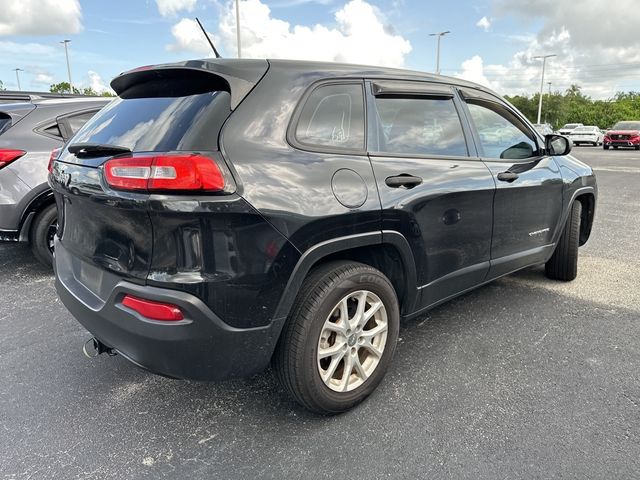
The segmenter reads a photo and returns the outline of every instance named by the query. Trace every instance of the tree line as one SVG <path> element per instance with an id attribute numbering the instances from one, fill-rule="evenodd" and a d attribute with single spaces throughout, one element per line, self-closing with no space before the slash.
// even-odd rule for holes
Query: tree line
<path id="1" fill-rule="evenodd" d="M 610 128 L 619 121 L 628 120 L 635 120 L 640 121 L 640 92 L 619 92 L 612 98 L 605 100 L 594 100 L 582 93 L 579 85 L 573 85 L 563 93 L 559 91 L 543 94 L 543 99 L 541 122 L 551 124 L 555 130 L 567 123 L 581 123 L 585 125 L 594 125 L 604 129 Z M 531 121 L 535 124 L 537 117 L 539 94 L 530 96 L 526 95 L 506 96 L 504 97 L 519 110 Z"/>

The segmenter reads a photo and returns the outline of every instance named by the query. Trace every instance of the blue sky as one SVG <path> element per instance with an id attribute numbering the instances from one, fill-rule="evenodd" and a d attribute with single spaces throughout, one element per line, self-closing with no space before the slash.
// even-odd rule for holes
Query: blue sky
<path id="1" fill-rule="evenodd" d="M 460 76 L 489 85 L 502 93 L 532 93 L 538 88 L 540 65 L 532 56 L 542 53 L 558 53 L 558 58 L 549 64 L 547 73 L 553 89 L 566 89 L 572 82 L 582 85 L 586 93 L 599 97 L 611 96 L 616 90 L 640 89 L 640 38 L 632 24 L 640 25 L 640 15 L 633 13 L 619 25 L 612 27 L 619 42 L 605 31 L 600 35 L 589 35 L 588 28 L 607 30 L 599 23 L 598 10 L 603 8 L 599 0 L 582 0 L 594 7 L 593 16 L 581 16 L 576 20 L 566 13 L 567 1 L 538 0 L 538 7 L 530 7 L 527 0 L 465 0 L 454 2 L 405 0 L 241 0 L 243 47 L 249 56 L 314 58 L 385 64 L 427 71 L 434 71 L 436 42 L 428 33 L 443 30 L 452 31 L 442 41 L 441 68 L 443 74 Z M 6 88 L 17 89 L 14 68 L 21 68 L 22 89 L 47 90 L 49 84 L 67 79 L 62 39 L 71 39 L 70 54 L 73 84 L 101 89 L 118 73 L 137 66 L 208 56 L 207 48 L 190 22 L 197 15 L 215 39 L 224 56 L 235 56 L 235 18 L 231 0 L 112 0 L 108 2 L 81 0 L 2 0 L 9 7 L 0 12 L 0 77 Z M 632 0 L 619 0 L 629 3 L 632 12 L 640 11 Z M 25 19 L 16 25 L 15 17 Z"/>

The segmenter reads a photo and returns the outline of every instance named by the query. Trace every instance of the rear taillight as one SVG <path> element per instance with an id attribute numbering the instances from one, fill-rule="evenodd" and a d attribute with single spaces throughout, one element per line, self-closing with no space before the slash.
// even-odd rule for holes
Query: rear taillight
<path id="1" fill-rule="evenodd" d="M 148 191 L 170 190 L 179 191 L 191 191 L 195 190 L 210 191 L 219 191 L 224 190 L 225 184 L 224 177 L 221 170 L 214 160 L 199 154 L 164 154 L 151 156 L 142 155 L 138 156 L 115 158 L 106 162 L 104 168 L 106 182 L 114 189 Z"/>
<path id="2" fill-rule="evenodd" d="M 121 304 L 135 311 L 145 318 L 161 321 L 179 321 L 184 319 L 184 315 L 178 306 L 172 304 L 147 300 L 126 294 L 124 297 Z"/>
<path id="3" fill-rule="evenodd" d="M 58 158 L 61 148 L 56 148 L 54 149 L 53 149 L 50 155 L 48 163 L 48 171 L 51 173 L 53 169 L 53 165 L 54 161 Z"/>
<path id="4" fill-rule="evenodd" d="M 0 169 L 14 161 L 23 156 L 26 152 L 22 150 L 12 149 L 0 149 Z"/>

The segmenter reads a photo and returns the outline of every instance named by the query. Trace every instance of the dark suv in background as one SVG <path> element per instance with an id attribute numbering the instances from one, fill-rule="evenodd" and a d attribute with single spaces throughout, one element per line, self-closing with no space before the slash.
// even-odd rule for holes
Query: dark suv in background
<path id="1" fill-rule="evenodd" d="M 381 381 L 395 350 L 400 323 L 469 290 L 527 266 L 545 264 L 548 277 L 567 281 L 576 277 L 578 248 L 589 239 L 596 201 L 596 183 L 592 169 L 570 156 L 568 139 L 553 134 L 543 138 L 521 114 L 493 92 L 463 80 L 399 70 L 325 63 L 246 60 L 205 60 L 140 68 L 120 75 L 110 84 L 120 97 L 87 122 L 54 161 L 50 179 L 60 214 L 55 250 L 56 288 L 67 309 L 94 335 L 92 353 L 118 353 L 144 368 L 171 377 L 209 380 L 252 374 L 272 363 L 282 384 L 298 402 L 319 413 L 339 413 L 362 401 Z"/>
<path id="2" fill-rule="evenodd" d="M 35 256 L 46 265 L 52 265 L 53 236 L 57 220 L 55 204 L 52 193 L 47 183 L 47 166 L 52 150 L 60 147 L 90 118 L 110 100 L 105 98 L 74 97 L 49 94 L 31 95 L 13 92 L 9 94 L 0 95 L 0 241 L 17 241 L 30 242 Z"/>

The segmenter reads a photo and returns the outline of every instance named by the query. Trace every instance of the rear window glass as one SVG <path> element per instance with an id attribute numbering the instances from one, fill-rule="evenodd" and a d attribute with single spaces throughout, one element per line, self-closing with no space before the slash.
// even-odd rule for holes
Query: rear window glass
<path id="1" fill-rule="evenodd" d="M 110 103 L 86 123 L 72 139 L 72 143 L 99 143 L 121 146 L 136 151 L 218 150 L 218 135 L 222 125 L 231 112 L 230 107 L 230 96 L 228 92 L 217 91 L 194 95 L 179 97 L 167 97 L 116 99 Z"/>
<path id="2" fill-rule="evenodd" d="M 6 131 L 7 130 L 8 130 L 11 125 L 11 117 L 5 113 L 0 112 L 0 135 Z"/>
<path id="3" fill-rule="evenodd" d="M 313 91 L 307 100 L 301 112 L 295 132 L 296 140 L 301 143 L 307 145 L 341 149 L 358 150 L 364 150 L 364 100 L 362 84 L 340 84 L 322 86 Z"/>

